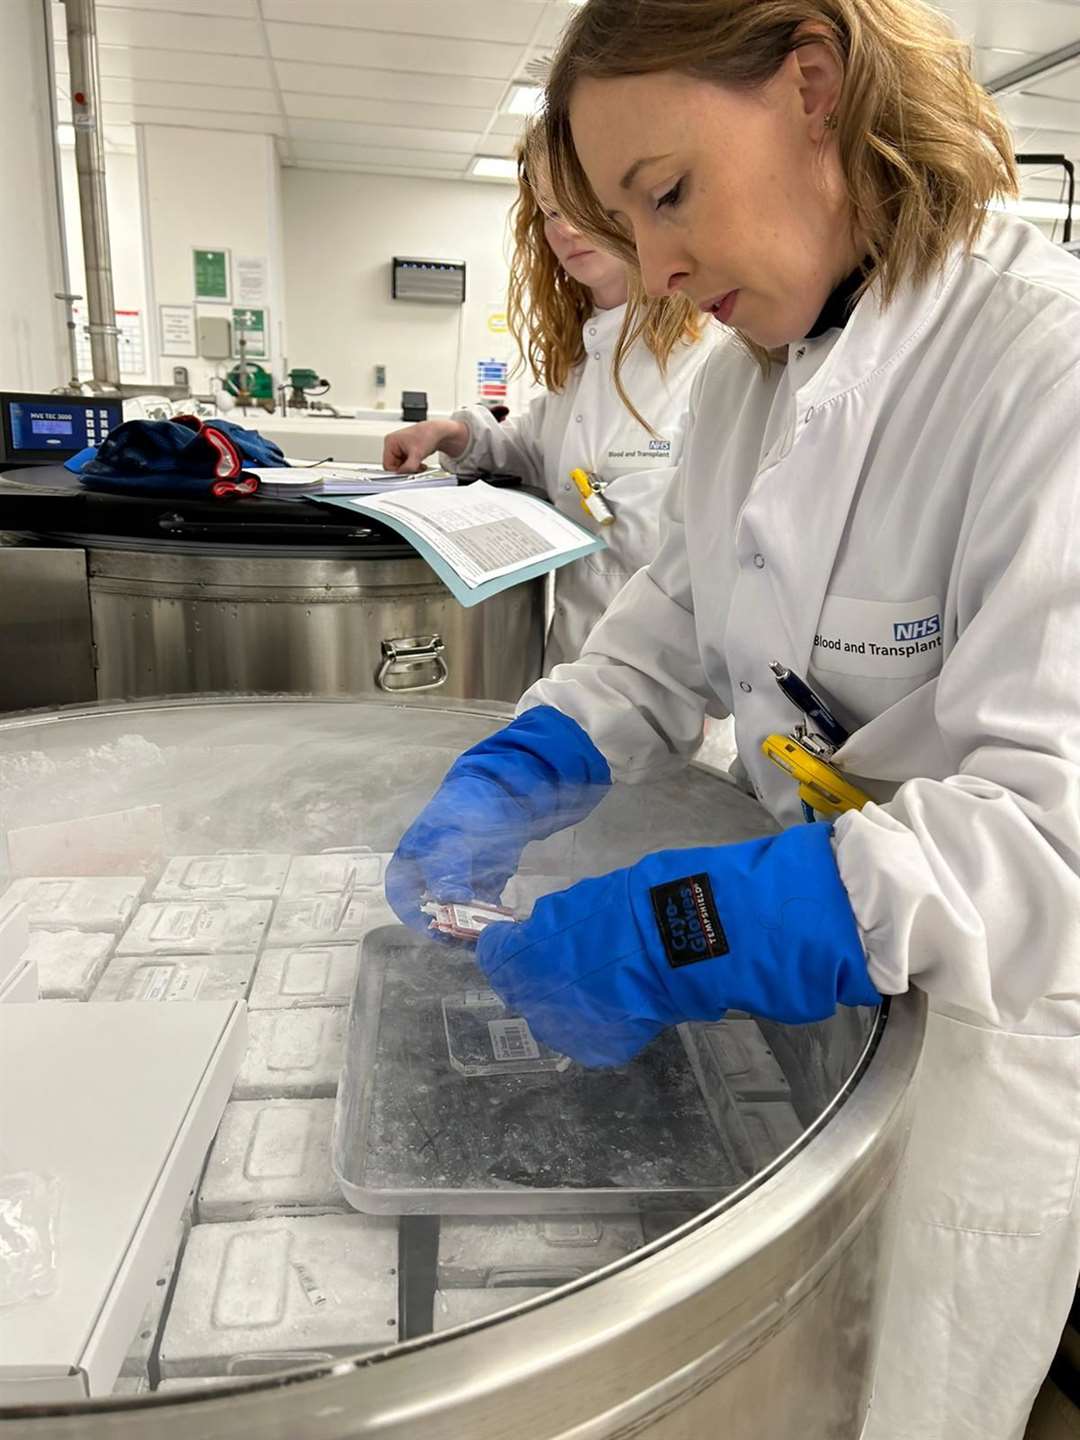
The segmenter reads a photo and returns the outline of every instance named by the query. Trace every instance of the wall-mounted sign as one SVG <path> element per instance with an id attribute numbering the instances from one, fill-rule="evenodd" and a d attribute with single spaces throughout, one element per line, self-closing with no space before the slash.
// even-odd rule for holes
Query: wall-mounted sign
<path id="1" fill-rule="evenodd" d="M 235 290 L 234 303 L 239 306 L 266 306 L 269 300 L 268 273 L 268 259 L 264 256 L 238 256 L 233 259 Z"/>
<path id="2" fill-rule="evenodd" d="M 508 366 L 507 362 L 493 359 L 477 361 L 477 398 L 482 401 L 493 402 L 505 402 L 507 394 L 507 386 Z"/>
<path id="3" fill-rule="evenodd" d="M 161 354 L 168 356 L 193 356 L 197 355 L 195 312 L 194 306 L 162 304 L 159 307 L 159 319 L 161 342 Z"/>
<path id="4" fill-rule="evenodd" d="M 239 342 L 242 337 L 247 341 L 246 354 L 248 358 L 268 358 L 268 312 L 265 308 L 255 307 L 233 308 L 233 343 L 234 353 L 239 354 Z"/>
<path id="5" fill-rule="evenodd" d="M 195 290 L 195 300 L 200 301 L 228 301 L 230 297 L 229 276 L 229 251 L 223 250 L 194 249 L 193 255 Z"/>
<path id="6" fill-rule="evenodd" d="M 489 312 L 487 320 L 487 327 L 490 333 L 497 335 L 504 335 L 508 333 L 508 324 L 506 311 L 501 309 L 494 309 Z"/>

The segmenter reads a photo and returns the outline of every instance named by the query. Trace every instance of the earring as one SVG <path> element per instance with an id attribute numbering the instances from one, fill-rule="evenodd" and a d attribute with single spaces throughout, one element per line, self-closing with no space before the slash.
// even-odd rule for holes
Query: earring
<path id="1" fill-rule="evenodd" d="M 824 125 L 827 130 L 834 131 L 838 128 L 839 122 L 839 116 L 834 112 L 828 112 L 824 118 Z"/>

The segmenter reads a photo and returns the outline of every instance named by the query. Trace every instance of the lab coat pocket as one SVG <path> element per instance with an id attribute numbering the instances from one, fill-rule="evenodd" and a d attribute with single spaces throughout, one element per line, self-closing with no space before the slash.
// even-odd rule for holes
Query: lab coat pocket
<path id="1" fill-rule="evenodd" d="M 1048 1036 L 1011 1033 L 981 1028 L 932 1011 L 919 1083 L 919 1103 L 911 1145 L 905 1205 L 911 1217 L 948 1230 L 1014 1236 L 1037 1236 L 1052 1230 L 1067 1218 L 1074 1207 L 1080 1157 L 1080 1036 Z"/>

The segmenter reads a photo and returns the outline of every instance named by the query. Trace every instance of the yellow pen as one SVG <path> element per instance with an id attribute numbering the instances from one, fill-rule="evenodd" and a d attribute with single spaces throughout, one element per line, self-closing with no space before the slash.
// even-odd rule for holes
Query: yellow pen
<path id="1" fill-rule="evenodd" d="M 588 474 L 583 469 L 575 468 L 570 471 L 570 478 L 578 489 L 582 507 L 591 518 L 603 528 L 615 524 L 615 516 Z"/>

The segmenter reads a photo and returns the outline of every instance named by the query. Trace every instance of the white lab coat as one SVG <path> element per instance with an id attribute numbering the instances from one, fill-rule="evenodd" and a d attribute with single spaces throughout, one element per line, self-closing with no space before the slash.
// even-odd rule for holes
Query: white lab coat
<path id="1" fill-rule="evenodd" d="M 756 793 L 783 824 L 801 819 L 793 784 L 759 752 L 762 739 L 798 719 L 770 677 L 771 659 L 810 675 L 854 733 L 837 758 L 879 801 L 836 822 L 836 854 L 877 987 L 887 995 L 920 985 L 932 1006 L 878 1378 L 865 1440 L 1017 1440 L 1062 1328 L 1080 1267 L 1077 1191 L 1080 1150 L 1080 265 L 1019 219 L 991 217 L 972 256 L 955 252 L 939 280 L 905 288 L 883 314 L 873 291 L 862 299 L 845 330 L 792 348 L 789 364 L 764 382 L 733 344 L 714 354 L 695 387 L 686 455 L 666 499 L 660 554 L 624 588 L 577 662 L 531 688 L 521 706 L 550 702 L 580 720 L 623 781 L 651 777 L 694 751 L 706 709 L 734 711 L 740 759 Z"/>
<path id="2" fill-rule="evenodd" d="M 663 374 L 647 346 L 636 344 L 623 367 L 623 386 L 658 435 L 654 437 L 630 414 L 615 390 L 611 366 L 626 307 L 595 313 L 582 327 L 586 358 L 572 374 L 564 391 L 541 393 L 522 416 L 499 424 L 485 407 L 467 407 L 453 415 L 471 431 L 468 449 L 454 461 L 443 455 L 442 462 L 454 471 L 479 467 L 519 474 L 526 484 L 545 492 L 558 509 L 595 533 L 601 528 L 585 513 L 569 476 L 574 467 L 596 474 L 607 484 L 603 495 L 616 516 L 615 524 L 601 530 L 608 548 L 562 568 L 555 576 L 554 613 L 545 649 L 544 673 L 563 661 L 576 659 L 590 630 L 631 575 L 653 558 L 659 544 L 659 514 L 664 492 L 682 453 L 691 388 L 695 375 L 724 333 L 710 321 L 697 344 L 678 343 Z"/>

